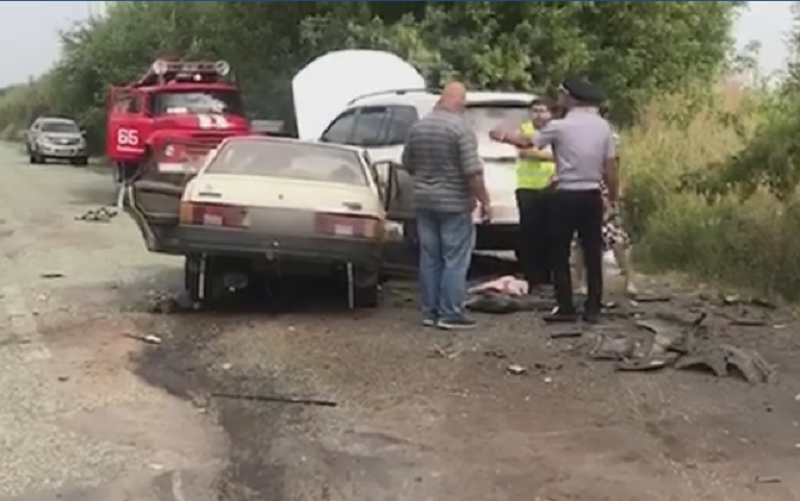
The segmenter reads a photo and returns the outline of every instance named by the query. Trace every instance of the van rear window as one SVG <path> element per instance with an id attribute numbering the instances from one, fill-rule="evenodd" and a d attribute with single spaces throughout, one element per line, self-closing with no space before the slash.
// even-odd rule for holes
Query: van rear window
<path id="1" fill-rule="evenodd" d="M 478 137 L 487 136 L 490 131 L 502 125 L 516 128 L 522 123 L 529 119 L 529 103 L 495 103 L 477 104 L 469 105 L 465 112 L 465 117 L 472 127 L 474 132 Z"/>

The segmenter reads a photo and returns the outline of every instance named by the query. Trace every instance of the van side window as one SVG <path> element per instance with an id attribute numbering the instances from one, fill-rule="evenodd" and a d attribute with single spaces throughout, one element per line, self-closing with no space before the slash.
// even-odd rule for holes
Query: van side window
<path id="1" fill-rule="evenodd" d="M 349 144 L 355 124 L 356 112 L 355 108 L 341 114 L 329 125 L 327 129 L 320 138 L 322 142 L 327 142 L 337 144 Z"/>
<path id="2" fill-rule="evenodd" d="M 365 107 L 360 109 L 357 116 L 354 132 L 350 144 L 358 146 L 379 146 L 383 145 L 383 140 L 384 125 L 389 115 L 387 107 L 381 106 L 379 107 Z"/>
<path id="3" fill-rule="evenodd" d="M 401 145 L 405 143 L 408 134 L 411 127 L 419 118 L 419 116 L 416 108 L 412 106 L 392 106 L 386 141 L 387 146 Z"/>

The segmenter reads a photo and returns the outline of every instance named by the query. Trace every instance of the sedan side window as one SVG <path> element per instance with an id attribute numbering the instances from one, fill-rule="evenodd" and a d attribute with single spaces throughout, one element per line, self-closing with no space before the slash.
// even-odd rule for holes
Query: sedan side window
<path id="1" fill-rule="evenodd" d="M 403 145 L 405 142 L 411 127 L 419 118 L 416 108 L 412 106 L 393 106 L 387 133 L 387 146 Z"/>
<path id="2" fill-rule="evenodd" d="M 349 144 L 355 126 L 356 110 L 348 110 L 337 117 L 328 127 L 321 137 L 321 141 L 336 144 Z"/>

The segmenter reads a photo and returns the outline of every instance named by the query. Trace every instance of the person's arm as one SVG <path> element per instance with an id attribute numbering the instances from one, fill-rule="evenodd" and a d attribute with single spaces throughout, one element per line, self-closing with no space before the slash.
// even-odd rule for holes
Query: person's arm
<path id="1" fill-rule="evenodd" d="M 612 205 L 616 205 L 619 201 L 619 159 L 617 155 L 615 143 L 612 132 L 610 130 L 605 140 L 603 174 L 603 179 L 608 190 L 608 195 L 609 201 Z"/>
<path id="2" fill-rule="evenodd" d="M 521 149 L 530 148 L 532 144 L 531 138 L 518 131 L 514 132 L 501 129 L 495 129 L 490 132 L 490 137 L 494 140 L 502 143 L 511 145 Z"/>
<path id="3" fill-rule="evenodd" d="M 527 148 L 525 149 L 520 149 L 519 156 L 526 159 L 544 161 L 554 161 L 554 156 L 551 148 L 538 149 L 534 148 Z"/>
<path id="4" fill-rule="evenodd" d="M 477 139 L 473 131 L 466 126 L 461 129 L 458 139 L 458 146 L 460 159 L 459 164 L 468 184 L 472 196 L 480 203 L 482 207 L 490 207 L 490 199 L 485 184 L 483 172 L 483 166 L 478 153 Z"/>

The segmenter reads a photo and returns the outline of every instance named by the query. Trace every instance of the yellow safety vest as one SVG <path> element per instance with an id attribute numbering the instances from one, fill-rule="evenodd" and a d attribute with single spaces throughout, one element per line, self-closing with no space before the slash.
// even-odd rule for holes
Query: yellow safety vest
<path id="1" fill-rule="evenodd" d="M 519 158 L 517 162 L 516 170 L 517 176 L 517 189 L 543 189 L 549 186 L 551 178 L 555 173 L 555 163 L 550 161 L 532 160 L 531 159 Z M 522 124 L 520 131 L 524 136 L 533 138 L 536 132 L 534 125 L 530 121 Z"/>

